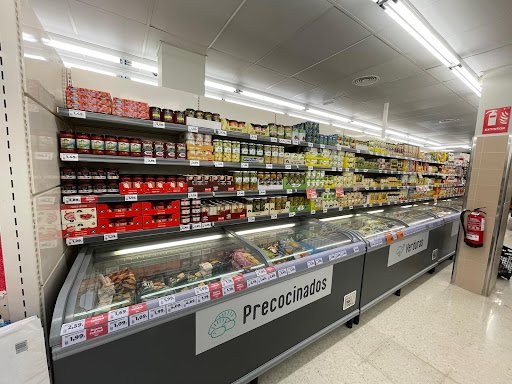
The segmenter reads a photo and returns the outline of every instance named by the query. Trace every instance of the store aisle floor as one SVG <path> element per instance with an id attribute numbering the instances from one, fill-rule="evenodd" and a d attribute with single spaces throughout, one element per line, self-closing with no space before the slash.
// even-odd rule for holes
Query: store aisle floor
<path id="1" fill-rule="evenodd" d="M 447 261 L 432 275 L 427 274 L 402 289 L 402 297 L 391 296 L 364 314 L 359 325 L 350 330 L 343 325 L 260 377 L 260 384 L 320 384 L 345 383 L 349 384 L 368 383 L 386 384 L 391 383 L 412 383 L 475 384 L 512 383 L 512 293 L 511 282 L 499 279 L 494 295 L 486 298 L 472 293 L 450 284 L 452 263 Z"/>

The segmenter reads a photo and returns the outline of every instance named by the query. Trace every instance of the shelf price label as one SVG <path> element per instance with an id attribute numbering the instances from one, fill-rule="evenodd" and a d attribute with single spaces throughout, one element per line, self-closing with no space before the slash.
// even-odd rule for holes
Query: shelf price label
<path id="1" fill-rule="evenodd" d="M 323 208 L 323 213 L 327 213 L 328 212 L 328 208 Z"/>
<path id="2" fill-rule="evenodd" d="M 159 298 L 159 306 L 165 306 L 175 302 L 175 296 L 173 295 L 170 295 L 166 296 Z"/>
<path id="3" fill-rule="evenodd" d="M 84 240 L 83 237 L 72 237 L 66 239 L 66 243 L 68 246 L 84 244 Z"/>
<path id="4" fill-rule="evenodd" d="M 315 267 L 315 261 L 313 260 L 309 260 L 311 261 L 307 261 L 307 267 L 310 268 Z"/>
<path id="5" fill-rule="evenodd" d="M 190 160 L 190 166 L 200 166 L 200 161 L 198 160 Z"/>
<path id="6" fill-rule="evenodd" d="M 104 234 L 104 241 L 108 241 L 117 240 L 118 238 L 118 233 L 107 233 L 109 234 Z"/>
<path id="7" fill-rule="evenodd" d="M 157 121 L 153 121 L 153 127 L 156 128 L 165 128 L 165 122 Z"/>
<path id="8" fill-rule="evenodd" d="M 117 319 L 125 318 L 128 316 L 129 312 L 128 308 L 126 307 L 115 310 L 109 311 L 108 314 L 108 321 L 119 320 Z"/>
<path id="9" fill-rule="evenodd" d="M 196 192 L 192 192 L 188 193 L 188 198 L 194 198 L 194 199 L 198 198 L 198 193 Z"/>
<path id="10" fill-rule="evenodd" d="M 218 135 L 221 136 L 227 136 L 227 131 L 220 129 L 218 131 Z"/>
<path id="11" fill-rule="evenodd" d="M 222 288 L 222 290 L 223 296 L 231 294 L 235 292 L 235 287 L 233 286 L 227 286 L 229 287 Z"/>
<path id="12" fill-rule="evenodd" d="M 270 138 L 271 142 L 276 143 L 278 142 L 278 139 L 276 137 L 272 137 Z"/>
<path id="13" fill-rule="evenodd" d="M 194 289 L 195 295 L 199 295 L 203 294 L 207 292 L 209 292 L 209 287 L 206 285 L 202 285 L 204 286 L 195 287 Z"/>
<path id="14" fill-rule="evenodd" d="M 245 191 L 236 191 L 237 196 L 245 196 Z"/>
<path id="15" fill-rule="evenodd" d="M 202 227 L 201 223 L 192 223 L 191 225 L 191 229 L 193 230 L 197 230 L 202 228 Z"/>
<path id="16" fill-rule="evenodd" d="M 253 134 L 250 134 L 250 140 L 257 140 L 257 135 Z"/>
<path id="17" fill-rule="evenodd" d="M 307 169 L 311 171 L 312 169 L 313 171 L 313 166 L 308 166 Z"/>
<path id="18" fill-rule="evenodd" d="M 149 320 L 149 318 L 148 311 L 144 311 L 130 316 L 129 318 L 129 322 L 130 326 L 138 324 Z"/>
<path id="19" fill-rule="evenodd" d="M 61 328 L 60 335 L 64 335 L 74 333 L 81 331 L 85 329 L 85 320 L 79 320 L 69 323 L 63 324 Z"/>
<path id="20" fill-rule="evenodd" d="M 224 162 L 221 162 L 218 161 L 214 162 L 214 167 L 224 167 Z"/>
<path id="21" fill-rule="evenodd" d="M 295 214 L 297 213 L 293 212 L 289 212 L 289 217 L 295 217 Z"/>
<path id="22" fill-rule="evenodd" d="M 241 168 L 249 168 L 249 163 L 241 163 Z"/>
<path id="23" fill-rule="evenodd" d="M 157 307 L 159 308 L 150 309 L 148 312 L 149 318 L 150 320 L 156 318 L 160 317 L 167 314 L 166 308 L 164 307 Z"/>
<path id="24" fill-rule="evenodd" d="M 293 192 L 293 190 L 291 189 L 286 189 L 286 193 L 288 194 L 292 194 Z"/>
<path id="25" fill-rule="evenodd" d="M 311 215 L 315 215 L 316 214 L 316 210 L 311 210 L 310 213 Z"/>
<path id="26" fill-rule="evenodd" d="M 81 202 L 81 197 L 79 196 L 64 196 L 63 200 L 64 202 L 64 204 L 80 204 Z"/>
<path id="27" fill-rule="evenodd" d="M 293 145 L 299 145 L 300 142 L 297 140 L 292 140 Z"/>
<path id="28" fill-rule="evenodd" d="M 144 164 L 156 164 L 156 158 L 144 157 Z"/>
<path id="29" fill-rule="evenodd" d="M 259 280 L 258 278 L 254 278 L 247 281 L 247 287 L 249 288 L 253 286 L 255 286 L 259 284 Z"/>
<path id="30" fill-rule="evenodd" d="M 296 272 L 296 268 L 295 266 L 291 266 L 286 268 L 288 276 L 290 274 L 292 274 Z"/>
<path id="31" fill-rule="evenodd" d="M 190 224 L 185 224 L 187 225 L 180 225 L 180 231 L 189 231 L 190 229 Z"/>
<path id="32" fill-rule="evenodd" d="M 278 277 L 281 278 L 287 275 L 287 269 L 285 268 L 278 270 Z"/>
<path id="33" fill-rule="evenodd" d="M 138 195 L 134 194 L 130 195 L 125 195 L 125 201 L 128 202 L 136 202 L 138 199 Z"/>
<path id="34" fill-rule="evenodd" d="M 188 132 L 197 133 L 198 133 L 198 127 L 196 126 L 188 126 Z"/>
<path id="35" fill-rule="evenodd" d="M 321 149 L 325 149 L 325 145 L 323 144 L 319 144 L 319 145 Z"/>
<path id="36" fill-rule="evenodd" d="M 270 216 L 271 220 L 277 219 L 277 216 L 279 215 L 275 214 L 271 214 Z"/>
<path id="37" fill-rule="evenodd" d="M 314 260 L 316 265 L 318 265 L 323 264 L 323 260 L 322 258 L 318 258 Z"/>
<path id="38" fill-rule="evenodd" d="M 308 143 L 308 147 L 312 148 L 314 146 L 313 143 L 309 142 Z"/>
<path id="39" fill-rule="evenodd" d="M 202 227 L 203 229 L 206 228 L 210 228 L 212 227 L 212 223 L 210 222 L 205 222 L 207 223 L 202 223 Z"/>
<path id="40" fill-rule="evenodd" d="M 266 164 L 266 169 L 273 169 L 273 164 Z"/>
<path id="41" fill-rule="evenodd" d="M 78 161 L 78 154 L 74 153 L 60 153 L 60 159 L 63 161 Z"/>
<path id="42" fill-rule="evenodd" d="M 249 223 L 254 222 L 255 222 L 255 217 L 253 216 L 249 217 L 248 216 L 247 220 Z"/>
<path id="43" fill-rule="evenodd" d="M 63 336 L 62 339 L 62 347 L 68 347 L 75 344 L 82 342 L 86 340 L 86 332 L 84 329 L 83 331 L 76 333 L 68 335 Z"/>
<path id="44" fill-rule="evenodd" d="M 79 118 L 86 119 L 86 111 L 83 111 L 74 109 L 70 109 L 68 113 L 69 117 Z"/>
<path id="45" fill-rule="evenodd" d="M 266 190 L 259 190 L 259 195 L 266 195 Z"/>
<path id="46" fill-rule="evenodd" d="M 291 164 L 286 164 L 285 167 L 285 169 L 290 169 L 291 170 L 292 169 Z"/>

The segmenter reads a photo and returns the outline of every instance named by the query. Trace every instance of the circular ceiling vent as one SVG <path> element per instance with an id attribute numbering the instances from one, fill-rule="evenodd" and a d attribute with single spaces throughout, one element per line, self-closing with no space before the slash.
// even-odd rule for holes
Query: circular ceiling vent
<path id="1" fill-rule="evenodd" d="M 439 121 L 439 123 L 444 124 L 456 122 L 462 121 L 459 119 L 453 119 L 447 118 L 449 119 L 444 119 Z"/>
<path id="2" fill-rule="evenodd" d="M 352 84 L 357 86 L 364 87 L 370 86 L 376 83 L 380 80 L 380 76 L 371 75 L 369 76 L 364 76 L 357 78 L 352 81 Z"/>

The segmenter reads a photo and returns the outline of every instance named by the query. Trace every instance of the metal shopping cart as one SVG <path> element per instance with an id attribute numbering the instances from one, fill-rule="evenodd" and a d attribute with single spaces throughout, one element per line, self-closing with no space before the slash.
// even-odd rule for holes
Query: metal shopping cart
<path id="1" fill-rule="evenodd" d="M 512 276 L 512 249 L 506 246 L 503 246 L 500 259 L 500 263 L 498 272 L 498 276 L 501 277 L 505 278 L 509 280 Z"/>

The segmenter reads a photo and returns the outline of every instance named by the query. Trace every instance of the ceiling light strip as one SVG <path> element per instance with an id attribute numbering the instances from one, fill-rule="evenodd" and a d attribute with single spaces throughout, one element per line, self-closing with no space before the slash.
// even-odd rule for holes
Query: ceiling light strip
<path id="1" fill-rule="evenodd" d="M 248 107 L 250 107 L 275 113 L 280 114 L 284 114 L 283 112 L 273 109 L 261 106 L 255 105 L 256 104 L 247 103 L 240 101 L 232 99 L 223 99 L 227 102 L 236 104 Z M 222 100 L 222 98 L 218 98 L 221 100 Z"/>
<path id="2" fill-rule="evenodd" d="M 319 119 L 315 117 L 299 115 L 292 113 L 288 113 L 289 116 L 312 121 L 327 125 L 331 125 L 331 123 L 327 121 Z"/>

